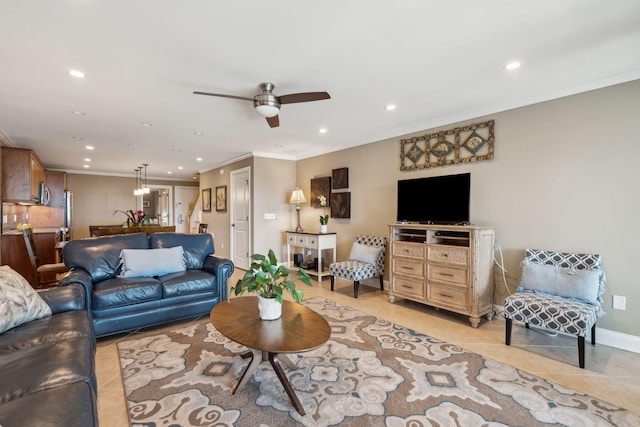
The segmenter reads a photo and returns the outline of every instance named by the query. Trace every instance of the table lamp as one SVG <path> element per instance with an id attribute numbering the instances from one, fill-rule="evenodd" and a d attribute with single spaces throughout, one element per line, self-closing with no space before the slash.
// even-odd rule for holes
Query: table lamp
<path id="1" fill-rule="evenodd" d="M 296 203 L 297 219 L 297 225 L 295 232 L 302 232 L 303 230 L 300 224 L 300 212 L 301 208 L 300 204 L 306 202 L 306 199 L 302 190 L 297 187 L 292 193 L 290 200 L 290 203 Z"/>

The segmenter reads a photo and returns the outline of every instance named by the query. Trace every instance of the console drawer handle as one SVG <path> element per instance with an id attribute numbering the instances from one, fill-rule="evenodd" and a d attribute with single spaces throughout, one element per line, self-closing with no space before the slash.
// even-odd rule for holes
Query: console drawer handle
<path id="1" fill-rule="evenodd" d="M 451 295 L 440 293 L 439 295 L 442 297 L 453 299 L 451 298 L 455 298 Z"/>
<path id="2" fill-rule="evenodd" d="M 442 276 L 450 277 L 454 277 L 453 274 L 449 273 L 444 273 L 440 272 L 442 273 L 438 273 Z"/>

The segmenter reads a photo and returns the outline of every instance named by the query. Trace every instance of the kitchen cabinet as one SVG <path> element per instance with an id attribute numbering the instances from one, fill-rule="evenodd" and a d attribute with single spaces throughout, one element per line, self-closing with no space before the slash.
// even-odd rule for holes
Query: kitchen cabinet
<path id="1" fill-rule="evenodd" d="M 2 147 L 2 201 L 12 203 L 22 203 L 35 204 L 39 203 L 40 183 L 46 181 L 46 170 L 33 150 L 8 147 Z"/>
<path id="2" fill-rule="evenodd" d="M 64 196 L 64 192 L 66 188 L 67 175 L 66 172 L 50 171 L 46 171 L 46 185 L 49 191 L 50 195 L 50 201 L 47 206 L 53 208 L 64 209 L 65 205 Z"/>

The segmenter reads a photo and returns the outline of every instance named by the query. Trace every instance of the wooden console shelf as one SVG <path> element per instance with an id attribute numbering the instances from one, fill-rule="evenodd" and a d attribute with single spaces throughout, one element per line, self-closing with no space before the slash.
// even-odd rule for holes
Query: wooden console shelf
<path id="1" fill-rule="evenodd" d="M 477 327 L 481 316 L 485 315 L 490 321 L 493 315 L 493 254 L 496 230 L 492 227 L 404 224 L 390 224 L 390 241 L 391 245 L 390 258 L 391 264 L 389 301 L 392 303 L 399 297 L 469 316 L 469 321 L 473 327 Z"/>

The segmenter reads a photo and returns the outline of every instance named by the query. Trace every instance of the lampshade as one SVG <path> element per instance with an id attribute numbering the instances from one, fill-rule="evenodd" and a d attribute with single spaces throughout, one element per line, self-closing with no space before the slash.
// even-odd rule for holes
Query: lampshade
<path id="1" fill-rule="evenodd" d="M 279 108 L 275 106 L 271 105 L 258 105 L 256 106 L 255 107 L 256 111 L 261 115 L 267 118 L 270 118 L 278 115 L 279 111 Z"/>
<path id="2" fill-rule="evenodd" d="M 302 190 L 297 187 L 296 188 L 292 193 L 290 200 L 290 203 L 302 203 L 306 202 L 306 199 L 304 194 Z"/>

